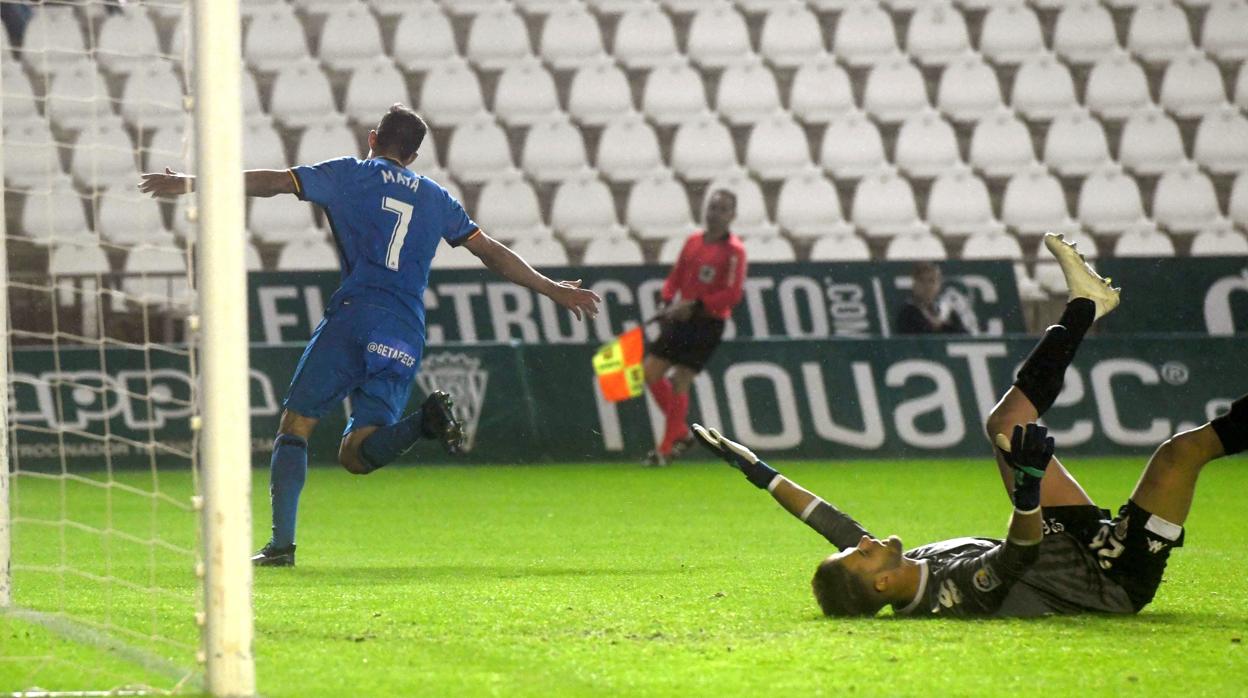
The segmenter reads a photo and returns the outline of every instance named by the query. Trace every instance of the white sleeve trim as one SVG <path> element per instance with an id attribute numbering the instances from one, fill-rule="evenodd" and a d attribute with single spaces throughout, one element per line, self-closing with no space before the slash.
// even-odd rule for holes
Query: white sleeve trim
<path id="1" fill-rule="evenodd" d="M 817 508 L 819 504 L 823 503 L 822 499 L 815 497 L 804 509 L 799 516 L 801 521 L 806 522 L 810 514 Z"/>

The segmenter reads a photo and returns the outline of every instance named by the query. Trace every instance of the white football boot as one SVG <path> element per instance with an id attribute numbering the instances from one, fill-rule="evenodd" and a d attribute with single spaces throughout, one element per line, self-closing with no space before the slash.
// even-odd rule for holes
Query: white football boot
<path id="1" fill-rule="evenodd" d="M 1111 280 L 1100 276 L 1078 251 L 1076 245 L 1066 241 L 1062 234 L 1046 233 L 1044 237 L 1044 244 L 1057 261 L 1064 275 L 1069 292 L 1069 299 L 1087 298 L 1093 301 L 1095 306 L 1095 314 L 1094 319 L 1098 320 L 1118 306 L 1120 299 L 1120 288 L 1111 287 Z"/>

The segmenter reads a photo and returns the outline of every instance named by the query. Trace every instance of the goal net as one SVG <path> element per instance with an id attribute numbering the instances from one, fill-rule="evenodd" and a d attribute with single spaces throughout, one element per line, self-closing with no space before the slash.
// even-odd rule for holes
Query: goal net
<path id="1" fill-rule="evenodd" d="M 7 288 L 0 305 L 7 322 L 3 351 L 5 427 L 0 440 L 0 521 L 0 695 L 134 695 L 211 692 L 220 695 L 250 694 L 250 615 L 232 622 L 240 630 L 232 650 L 221 651 L 221 553 L 220 531 L 199 526 L 217 501 L 211 486 L 220 479 L 206 447 L 205 387 L 215 384 L 200 368 L 213 360 L 201 347 L 211 299 L 196 278 L 212 252 L 205 249 L 210 230 L 200 224 L 210 170 L 196 167 L 198 88 L 212 67 L 195 60 L 196 22 L 213 21 L 208 5 L 230 10 L 237 43 L 237 2 L 181 0 L 78 0 L 4 4 L 0 74 L 3 78 L 4 253 L 0 258 Z M 139 173 L 166 168 L 200 173 L 199 195 L 159 202 L 138 193 Z M 226 547 L 233 559 L 250 544 L 248 496 L 241 496 L 242 539 Z M 213 667 L 225 653 L 241 682 L 231 686 L 214 679 Z M 231 558 L 239 583 L 245 597 L 249 594 L 250 570 Z"/>

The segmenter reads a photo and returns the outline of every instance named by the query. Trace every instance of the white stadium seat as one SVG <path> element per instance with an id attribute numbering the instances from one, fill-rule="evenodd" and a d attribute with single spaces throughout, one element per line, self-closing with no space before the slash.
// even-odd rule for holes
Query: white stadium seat
<path id="1" fill-rule="evenodd" d="M 281 243 L 291 240 L 310 237 L 310 231 L 316 230 L 312 205 L 290 196 L 257 197 L 251 201 L 248 216 L 248 228 L 256 239 L 270 243 Z"/>
<path id="2" fill-rule="evenodd" d="M 991 259 L 1022 260 L 1023 254 L 1018 239 L 1002 232 L 983 232 L 973 234 L 965 240 L 959 256 L 965 260 L 982 260 Z"/>
<path id="3" fill-rule="evenodd" d="M 395 28 L 393 56 L 396 62 L 406 70 L 417 71 L 427 70 L 457 56 L 457 49 L 452 25 L 440 8 L 429 4 L 423 4 L 413 8 L 404 9 Z"/>
<path id="4" fill-rule="evenodd" d="M 1047 232 L 1066 232 L 1076 227 L 1069 215 L 1061 183 L 1043 166 L 1035 165 L 1012 176 L 1006 186 L 1002 202 L 1002 222 L 1021 235 L 1037 235 Z"/>
<path id="5" fill-rule="evenodd" d="M 1180 164 L 1185 158 L 1181 135 L 1177 125 L 1161 108 L 1151 106 L 1132 113 L 1123 126 L 1119 148 L 1119 161 L 1123 167 L 1137 175 L 1157 175 Z"/>
<path id="6" fill-rule="evenodd" d="M 1078 217 L 1083 226 L 1098 235 L 1119 234 L 1145 217 L 1141 194 L 1134 178 L 1124 172 L 1118 166 L 1109 166 L 1091 174 L 1084 179 L 1079 192 Z"/>
<path id="7" fill-rule="evenodd" d="M 844 220 L 837 191 L 831 181 L 824 177 L 819 170 L 813 168 L 805 172 L 791 176 L 785 180 L 779 191 L 776 206 L 776 222 L 793 238 L 811 238 L 834 235 L 853 234 L 853 226 Z"/>
<path id="8" fill-rule="evenodd" d="M 825 54 L 803 64 L 796 70 L 790 92 L 789 107 L 796 117 L 804 123 L 824 124 L 837 116 L 853 110 L 855 106 L 848 73 L 829 55 Z"/>
<path id="9" fill-rule="evenodd" d="M 476 14 L 469 30 L 465 54 L 469 61 L 479 68 L 490 70 L 504 69 L 509 63 L 531 55 L 532 51 L 529 41 L 529 34 L 522 17 L 513 10 L 510 5 L 505 3 L 493 6 Z"/>
<path id="10" fill-rule="evenodd" d="M 1103 119 L 1122 119 L 1151 104 L 1147 78 L 1142 67 L 1127 54 L 1117 53 L 1096 62 L 1087 78 L 1085 102 L 1089 110 Z"/>
<path id="11" fill-rule="evenodd" d="M 934 180 L 929 196 L 926 217 L 927 222 L 943 237 L 963 236 L 1004 231 L 1004 225 L 994 219 L 987 186 L 968 167 L 955 167 L 947 170 Z"/>
<path id="12" fill-rule="evenodd" d="M 933 108 L 911 114 L 904 122 L 898 133 L 895 152 L 895 163 L 900 170 L 914 178 L 931 178 L 952 167 L 960 161 L 954 129 Z"/>
<path id="13" fill-rule="evenodd" d="M 947 0 L 921 3 L 910 19 L 906 37 L 906 52 L 921 64 L 929 66 L 942 66 L 959 57 L 970 49 L 968 29 L 961 13 Z"/>
<path id="14" fill-rule="evenodd" d="M 326 15 L 338 9 L 344 4 L 358 5 L 362 4 L 364 0 L 292 0 L 293 6 L 298 10 L 311 15 L 321 16 Z"/>
<path id="15" fill-rule="evenodd" d="M 70 172 L 77 184 L 84 189 L 95 189 L 106 188 L 118 182 L 124 182 L 132 185 L 137 182 L 138 174 L 135 148 L 120 119 L 114 117 L 99 120 L 87 126 L 80 132 L 71 152 Z"/>
<path id="16" fill-rule="evenodd" d="M 134 10 L 108 15 L 101 23 L 94 41 L 97 60 L 104 69 L 113 74 L 128 74 L 136 69 L 150 64 L 153 56 L 161 54 L 159 39 L 156 26 L 146 14 L 140 11 Z"/>
<path id="17" fill-rule="evenodd" d="M 446 162 L 447 167 L 455 177 L 469 183 L 480 183 L 512 167 L 512 159 L 506 133 L 486 113 L 457 125 L 449 141 Z"/>
<path id="18" fill-rule="evenodd" d="M 85 239 L 80 241 L 69 242 L 55 245 L 49 253 L 48 274 L 53 277 L 61 275 L 90 275 L 109 274 L 111 270 L 107 254 L 95 240 Z"/>
<path id="19" fill-rule="evenodd" d="M 624 236 L 612 236 L 590 240 L 586 247 L 581 262 L 587 266 L 628 265 L 640 265 L 644 263 L 644 257 L 641 247 L 636 241 Z"/>
<path id="20" fill-rule="evenodd" d="M 862 179 L 858 184 L 854 192 L 851 214 L 854 224 L 868 238 L 881 237 L 885 238 L 909 233 L 928 232 L 927 226 L 919 220 L 914 196 L 909 182 L 890 169 L 884 169 Z"/>
<path id="21" fill-rule="evenodd" d="M 937 92 L 937 107 L 953 121 L 977 121 L 991 115 L 1004 104 L 996 72 L 977 54 L 969 53 L 964 56 L 949 62 L 942 71 Z"/>
<path id="22" fill-rule="evenodd" d="M 45 103 L 45 112 L 54 126 L 67 130 L 79 130 L 97 119 L 112 114 L 108 90 L 102 75 L 98 72 L 93 61 L 85 59 L 66 64 L 52 76 Z"/>
<path id="23" fill-rule="evenodd" d="M 675 263 L 686 242 L 686 237 L 671 237 L 664 240 L 661 245 L 657 261 L 659 264 L 670 265 Z"/>
<path id="24" fill-rule="evenodd" d="M 707 110 L 706 96 L 702 79 L 698 72 L 682 59 L 669 61 L 651 70 L 647 76 L 642 96 L 642 108 L 646 115 L 660 125 L 676 125 Z"/>
<path id="25" fill-rule="evenodd" d="M 277 131 L 270 123 L 258 121 L 244 124 L 243 141 L 243 161 L 244 169 L 280 169 L 290 166 L 281 138 Z M 192 144 L 188 149 L 188 154 L 193 153 L 194 149 Z"/>
<path id="26" fill-rule="evenodd" d="M 184 122 L 188 118 L 183 102 L 184 96 L 181 82 L 170 65 L 159 62 L 132 69 L 123 89 L 120 110 L 125 121 L 137 131 L 148 132 L 164 127 Z M 9 105 L 6 100 L 5 109 L 7 119 L 9 111 Z"/>
<path id="27" fill-rule="evenodd" d="M 471 18 L 478 14 L 495 9 L 499 6 L 498 0 L 438 0 L 442 7 L 443 11 L 451 15 L 462 18 Z"/>
<path id="28" fill-rule="evenodd" d="M 276 269 L 280 271 L 314 271 L 335 270 L 339 269 L 339 262 L 336 251 L 331 243 L 323 239 L 310 238 L 289 241 L 285 244 L 279 253 L 276 265 Z"/>
<path id="29" fill-rule="evenodd" d="M 781 108 L 779 90 L 772 70 L 757 59 L 741 60 L 725 69 L 720 78 L 716 99 L 716 110 L 732 125 L 752 124 L 770 115 Z"/>
<path id="30" fill-rule="evenodd" d="M 1015 77 L 1011 102 L 1013 107 L 1028 120 L 1047 120 L 1077 105 L 1073 79 L 1065 66 L 1050 54 L 1042 53 L 1023 61 Z"/>
<path id="31" fill-rule="evenodd" d="M 1200 231 L 1192 239 L 1189 254 L 1194 257 L 1217 256 L 1248 256 L 1248 237 L 1237 231 L 1229 225 L 1224 224 Z"/>
<path id="32" fill-rule="evenodd" d="M 1153 218 L 1158 224 L 1175 233 L 1194 233 L 1218 221 L 1219 213 L 1216 194 L 1211 180 L 1193 164 L 1189 163 L 1162 174 L 1155 190 L 1153 200 Z"/>
<path id="33" fill-rule="evenodd" d="M 581 131 L 563 114 L 557 114 L 532 125 L 527 132 L 522 149 L 521 166 L 525 172 L 539 182 L 544 183 L 565 179 L 588 167 L 588 159 Z"/>
<path id="34" fill-rule="evenodd" d="M 664 238 L 687 235 L 693 227 L 689 201 L 685 189 L 667 169 L 658 169 L 635 180 L 629 193 L 626 208 L 626 224 L 642 239 Z"/>
<path id="35" fill-rule="evenodd" d="M 1117 49 L 1118 45 L 1112 16 L 1104 6 L 1091 0 L 1081 0 L 1075 3 L 1065 5 L 1058 14 L 1054 31 L 1053 44 L 1054 52 L 1064 60 L 1076 64 L 1092 63 Z"/>
<path id="36" fill-rule="evenodd" d="M 1139 5 L 1132 15 L 1127 34 L 1127 46 L 1130 51 L 1142 60 L 1154 63 L 1164 63 L 1177 57 L 1191 48 L 1191 35 L 1186 15 L 1180 7 L 1169 0 L 1157 0 Z"/>
<path id="37" fill-rule="evenodd" d="M 1035 161 L 1035 153 L 1030 135 L 1025 124 L 1009 109 L 1001 108 L 991 116 L 981 119 L 972 133 L 969 157 L 971 165 L 989 177 L 995 178 L 1012 176 L 1030 167 Z"/>
<path id="38" fill-rule="evenodd" d="M 563 181 L 555 193 L 551 208 L 551 225 L 556 235 L 566 240 L 583 240 L 626 235 L 628 230 L 619 224 L 612 195 L 606 184 L 600 180 L 594 172 L 586 171 L 580 175 Z"/>
<path id="39" fill-rule="evenodd" d="M 796 261 L 796 255 L 789 241 L 779 236 L 765 236 L 763 237 L 750 237 L 743 240 L 747 259 L 752 262 L 763 263 L 783 263 Z"/>
<path id="40" fill-rule="evenodd" d="M 665 63 L 680 55 L 676 42 L 675 31 L 669 18 L 660 8 L 650 3 L 641 4 L 633 2 L 617 23 L 612 55 L 627 68 L 650 68 Z"/>
<path id="41" fill-rule="evenodd" d="M 851 232 L 822 236 L 816 240 L 810 251 L 809 260 L 813 262 L 820 261 L 869 261 L 871 256 L 869 249 L 865 241 Z"/>
<path id="42" fill-rule="evenodd" d="M 140 194 L 132 184 L 119 184 L 98 194 L 95 212 L 95 228 L 100 237 L 114 244 L 122 246 L 133 246 L 141 244 L 154 244 L 173 247 L 173 237 L 163 224 L 159 203 L 146 195 Z"/>
<path id="43" fill-rule="evenodd" d="M 568 110 L 571 117 L 580 124 L 592 126 L 601 126 L 622 114 L 630 113 L 634 108 L 627 76 L 612 60 L 604 59 L 580 67 L 572 78 L 568 103 Z"/>
<path id="44" fill-rule="evenodd" d="M 94 241 L 96 237 L 89 228 L 82 200 L 68 177 L 58 176 L 43 182 L 43 187 L 28 192 L 22 209 L 21 228 L 26 237 L 36 244 L 43 245 L 86 239 Z"/>
<path id="45" fill-rule="evenodd" d="M 823 169 L 838 178 L 849 178 L 860 177 L 876 170 L 886 163 L 882 138 L 876 126 L 862 112 L 851 112 L 831 121 L 825 130 L 820 151 L 820 164 Z"/>
<path id="46" fill-rule="evenodd" d="M 751 53 L 749 33 L 745 20 L 730 3 L 725 2 L 708 6 L 696 12 L 690 25 L 686 46 L 686 53 L 692 62 L 704 68 L 721 68 L 740 60 L 742 56 Z"/>
<path id="47" fill-rule="evenodd" d="M 1197 127 L 1193 156 L 1197 162 L 1215 174 L 1231 174 L 1248 171 L 1248 119 L 1235 108 L 1228 105 L 1206 115 Z"/>
<path id="48" fill-rule="evenodd" d="M 744 172 L 738 171 L 719 177 L 709 183 L 706 189 L 706 197 L 717 190 L 726 189 L 734 193 L 737 198 L 736 215 L 731 227 L 733 231 L 744 238 L 776 236 L 779 232 L 779 227 L 772 223 L 769 219 L 763 194 L 760 186 Z"/>
<path id="49" fill-rule="evenodd" d="M 1237 176 L 1232 186 L 1228 211 L 1229 216 L 1233 222 L 1244 229 L 1248 229 L 1248 171 Z"/>
<path id="50" fill-rule="evenodd" d="M 979 48 L 986 58 L 995 64 L 1018 64 L 1044 49 L 1040 23 L 1034 12 L 1021 1 L 993 2 L 983 21 Z"/>
<path id="51" fill-rule="evenodd" d="M 123 268 L 127 275 L 121 281 L 122 291 L 128 296 L 130 301 L 141 304 L 171 305 L 184 305 L 192 299 L 186 276 L 186 252 L 165 246 L 141 245 L 129 251 Z"/>
<path id="52" fill-rule="evenodd" d="M 542 120 L 559 111 L 559 105 L 554 78 L 536 57 L 513 61 L 503 70 L 497 85 L 492 109 L 500 121 L 509 126 L 528 126 Z"/>
<path id="53" fill-rule="evenodd" d="M 890 15 L 876 3 L 859 1 L 844 10 L 839 16 L 831 44 L 836 56 L 849 65 L 858 66 L 870 65 L 894 55 L 898 50 L 894 28 Z"/>
<path id="54" fill-rule="evenodd" d="M 301 164 L 311 164 L 334 158 L 346 156 L 363 157 L 352 129 L 344 123 L 326 123 L 310 127 L 301 134 L 294 162 Z M 431 149 L 427 134 L 425 142 L 418 151 L 422 157 Z"/>
<path id="55" fill-rule="evenodd" d="M 1145 223 L 1123 233 L 1116 242 L 1114 248 L 1114 256 L 1119 257 L 1171 257 L 1175 255 L 1173 243 L 1169 236 L 1160 232 L 1151 224 Z"/>
<path id="56" fill-rule="evenodd" d="M 286 65 L 278 73 L 273 85 L 270 110 L 274 118 L 287 127 L 303 127 L 337 116 L 330 84 L 320 67 L 314 62 L 309 60 Z"/>
<path id="57" fill-rule="evenodd" d="M 1201 36 L 1201 47 L 1211 55 L 1224 62 L 1241 62 L 1248 58 L 1248 3 L 1243 0 L 1225 0 L 1211 4 L 1205 16 Z"/>
<path id="58" fill-rule="evenodd" d="M 533 188 L 519 172 L 514 171 L 489 179 L 482 188 L 472 216 L 491 236 L 507 242 L 524 238 L 551 236 L 551 231 L 543 224 L 537 195 Z"/>
<path id="59" fill-rule="evenodd" d="M 454 126 L 465 120 L 472 118 L 485 109 L 480 83 L 475 71 L 462 58 L 453 58 L 430 68 L 421 88 L 418 112 L 434 126 Z"/>
<path id="60" fill-rule="evenodd" d="M 405 79 L 394 64 L 387 58 L 379 58 L 370 62 L 359 65 L 352 71 L 348 82 L 344 100 L 344 114 L 351 120 L 359 124 L 374 126 L 394 103 L 411 104 Z"/>
<path id="61" fill-rule="evenodd" d="M 3 84 L 2 88 L 4 104 L 4 120 L 6 127 L 11 123 L 21 122 L 32 119 L 42 120 L 34 91 L 30 81 L 23 70 L 17 64 L 11 64 L 6 60 L 3 66 L 2 76 Z M 0 52 L 8 49 L 4 46 L 0 46 Z"/>
<path id="62" fill-rule="evenodd" d="M 937 261 L 947 259 L 947 254 L 943 242 L 937 237 L 929 233 L 913 232 L 898 235 L 889 240 L 885 250 L 885 259 L 891 261 Z"/>
<path id="63" fill-rule="evenodd" d="M 608 123 L 599 140 L 595 166 L 608 178 L 614 181 L 631 181 L 662 165 L 659 141 L 653 129 L 641 115 L 634 112 L 627 112 Z"/>
<path id="64" fill-rule="evenodd" d="M 1109 148 L 1103 126 L 1084 109 L 1078 108 L 1058 114 L 1049 125 L 1044 148 L 1044 162 L 1061 176 L 1083 176 L 1092 172 L 1110 161 Z"/>
<path id="65" fill-rule="evenodd" d="M 72 6 L 41 5 L 32 15 L 24 30 L 20 56 L 24 65 L 37 75 L 41 76 L 57 70 L 62 66 L 78 62 L 87 51 L 81 25 Z"/>
<path id="66" fill-rule="evenodd" d="M 569 262 L 566 251 L 561 243 L 553 238 L 526 238 L 516 242 L 512 247 L 513 251 L 534 266 L 566 266 Z"/>
<path id="67" fill-rule="evenodd" d="M 177 124 L 158 129 L 146 147 L 140 153 L 144 159 L 140 167 L 144 172 L 160 170 L 176 165 L 183 169 L 194 169 L 195 158 L 193 141 L 187 137 L 185 124 Z M 12 168 L 6 157 L 6 169 Z"/>
<path id="68" fill-rule="evenodd" d="M 573 69 L 601 61 L 604 56 L 603 38 L 597 20 L 581 4 L 566 4 L 548 14 L 543 25 L 540 41 L 540 52 L 543 59 L 556 69 Z"/>
<path id="69" fill-rule="evenodd" d="M 928 104 L 925 83 L 919 70 L 903 56 L 897 55 L 887 60 L 879 62 L 872 68 L 867 78 L 863 99 L 863 109 L 876 119 L 888 123 L 900 122 L 912 113 L 924 109 Z"/>
<path id="70" fill-rule="evenodd" d="M 1220 107 L 1227 101 L 1220 70 L 1216 64 L 1206 58 L 1202 52 L 1194 50 L 1172 60 L 1167 66 L 1162 79 L 1159 98 L 1160 105 L 1179 118 L 1192 118 L 1202 116 Z"/>
<path id="71" fill-rule="evenodd" d="M 309 58 L 308 47 L 303 27 L 289 4 L 275 4 L 253 14 L 243 40 L 243 58 L 248 65 L 263 71 L 275 71 L 288 64 L 301 62 Z"/>
<path id="72" fill-rule="evenodd" d="M 344 3 L 330 11 L 321 29 L 318 56 L 330 69 L 345 71 L 375 61 L 377 57 L 385 55 L 380 27 L 366 5 L 355 3 Z"/>
<path id="73" fill-rule="evenodd" d="M 62 173 L 59 149 L 47 124 L 40 120 L 4 125 L 3 140 L 4 179 L 10 187 L 40 186 L 49 179 Z"/>
<path id="74" fill-rule="evenodd" d="M 771 64 L 786 68 L 796 67 L 823 53 L 823 35 L 816 17 L 802 2 L 794 1 L 783 3 L 768 12 L 762 26 L 760 41 L 760 52 Z"/>
<path id="75" fill-rule="evenodd" d="M 750 133 L 746 146 L 745 166 L 762 180 L 778 180 L 807 170 L 811 165 L 810 147 L 803 129 L 787 112 L 778 111 L 768 118 L 759 121 Z"/>

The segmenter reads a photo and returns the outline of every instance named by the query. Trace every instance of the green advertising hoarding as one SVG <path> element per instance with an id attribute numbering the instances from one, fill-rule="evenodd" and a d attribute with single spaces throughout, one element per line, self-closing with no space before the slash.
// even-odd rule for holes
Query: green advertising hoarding
<path id="1" fill-rule="evenodd" d="M 1106 318 L 1100 329 L 1107 333 L 1159 333 L 1186 332 L 1220 336 L 1248 333 L 1248 256 L 1203 258 L 1195 257 L 1139 259 L 1123 258 L 1097 260 L 1097 269 L 1123 286 L 1123 302 L 1134 308 L 1133 312 L 1112 314 Z"/>
<path id="2" fill-rule="evenodd" d="M 602 312 L 591 324 L 578 323 L 548 299 L 506 281 L 485 270 L 433 270 L 425 297 L 428 345 L 451 343 L 475 344 L 517 341 L 532 345 L 602 344 L 632 325 L 655 314 L 667 267 L 655 266 L 543 268 L 554 279 L 580 279 L 604 298 Z M 742 298 L 725 333 L 728 339 L 818 339 L 890 336 L 895 314 L 909 295 L 911 262 L 750 264 Z M 339 282 L 339 275 L 331 272 L 249 274 L 249 305 L 252 343 L 271 345 L 306 342 Z M 944 296 L 953 306 L 964 308 L 964 323 L 981 335 L 994 336 L 1025 331 L 1012 265 L 1007 262 L 943 262 L 946 285 Z"/>
<path id="3" fill-rule="evenodd" d="M 895 338 L 891 339 L 726 342 L 694 385 L 690 419 L 717 426 L 773 458 L 975 457 L 988 454 L 981 424 L 1035 340 L 1030 338 Z M 659 414 L 647 397 L 613 405 L 600 398 L 589 366 L 593 345 L 536 346 L 515 344 L 442 345 L 427 350 L 412 405 L 434 388 L 451 391 L 470 437 L 465 462 L 533 463 L 576 460 L 636 460 L 651 447 L 662 426 Z M 157 443 L 155 454 L 194 447 L 188 421 L 192 381 L 183 356 L 154 353 L 149 366 L 142 352 L 125 349 L 62 351 L 57 364 L 49 351 L 15 350 L 11 417 L 14 461 L 23 468 L 95 466 L 108 451 L 117 463 L 146 463 L 151 456 L 143 444 Z M 1067 377 L 1065 389 L 1046 419 L 1064 454 L 1145 454 L 1172 433 L 1207 420 L 1248 389 L 1248 363 L 1236 338 L 1176 337 L 1088 338 Z M 253 346 L 251 374 L 251 420 L 256 463 L 265 463 L 280 411 L 280 401 L 301 351 L 299 345 Z M 314 460 L 333 460 L 346 411 L 326 416 L 310 444 Z M 432 447 L 418 447 L 405 461 L 447 460 Z M 98 435 L 85 440 L 71 435 L 80 431 Z"/>

